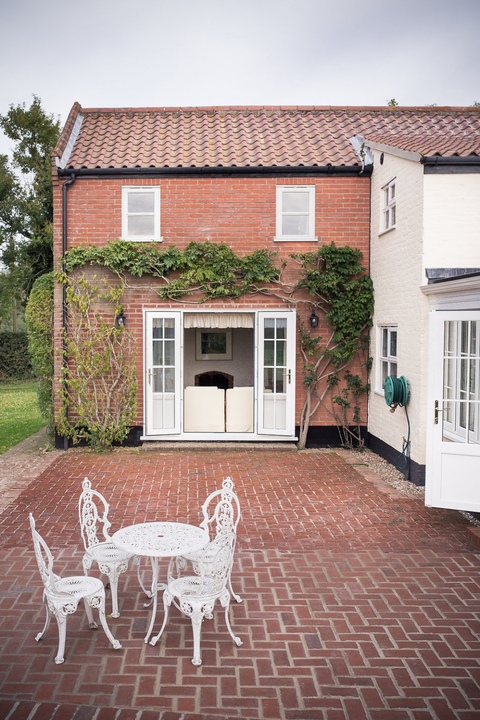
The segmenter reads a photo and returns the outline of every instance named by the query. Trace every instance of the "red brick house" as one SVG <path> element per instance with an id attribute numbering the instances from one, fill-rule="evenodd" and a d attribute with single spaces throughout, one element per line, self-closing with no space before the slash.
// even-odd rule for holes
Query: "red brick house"
<path id="1" fill-rule="evenodd" d="M 103 245 L 114 240 L 154 243 L 157 247 L 185 249 L 191 242 L 223 243 L 242 256 L 260 250 L 275 251 L 279 262 L 287 262 L 286 272 L 292 276 L 291 253 L 306 253 L 326 244 L 358 247 L 368 270 L 369 254 L 371 166 L 353 137 L 366 126 L 388 120 L 388 111 L 316 108 L 195 108 L 85 109 L 75 103 L 54 152 L 54 253 L 57 268 L 71 248 Z M 232 299 L 218 299 L 199 304 L 197 296 L 165 301 L 158 296 L 159 280 L 144 276 L 128 279 L 121 304 L 127 327 L 135 336 L 138 387 L 136 413 L 130 438 L 141 440 L 294 441 L 298 434 L 299 415 L 305 396 L 299 361 L 299 320 L 308 327 L 312 307 L 306 292 L 294 302 L 264 293 L 248 294 Z M 310 421 L 310 443 L 321 444 L 339 441 L 337 430 L 328 410 L 321 407 Z M 62 309 L 62 288 L 56 287 L 56 349 L 62 348 L 62 329 L 69 321 Z M 56 379 L 61 375 L 61 352 L 56 353 Z"/>

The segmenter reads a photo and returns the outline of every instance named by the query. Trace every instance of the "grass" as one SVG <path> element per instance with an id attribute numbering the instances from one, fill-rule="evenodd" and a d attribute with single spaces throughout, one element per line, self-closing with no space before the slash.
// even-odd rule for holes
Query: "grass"
<path id="1" fill-rule="evenodd" d="M 32 381 L 0 384 L 0 456 L 7 450 L 42 428 L 46 424 L 39 411 L 37 399 L 37 383 Z"/>

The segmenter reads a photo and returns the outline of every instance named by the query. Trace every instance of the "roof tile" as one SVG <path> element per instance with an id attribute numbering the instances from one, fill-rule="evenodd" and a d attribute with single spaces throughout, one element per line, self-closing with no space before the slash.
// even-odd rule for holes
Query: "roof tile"
<path id="1" fill-rule="evenodd" d="M 428 156 L 480 156 L 480 108 L 414 108 L 250 107 L 83 109 L 75 102 L 54 153 L 60 158 L 66 148 L 77 117 L 81 117 L 82 123 L 66 163 L 66 168 L 113 168 L 248 167 L 349 166 L 358 165 L 359 161 L 350 142 L 352 136 L 361 135 L 369 142 L 380 143 Z"/>

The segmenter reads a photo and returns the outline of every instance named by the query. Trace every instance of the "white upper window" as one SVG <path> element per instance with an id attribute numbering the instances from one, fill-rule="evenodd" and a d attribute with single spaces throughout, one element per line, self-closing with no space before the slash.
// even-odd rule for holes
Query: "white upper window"
<path id="1" fill-rule="evenodd" d="M 160 230 L 160 187 L 134 187 L 122 187 L 122 238 L 134 241 L 161 241 Z"/>
<path id="2" fill-rule="evenodd" d="M 379 366 L 380 370 L 379 385 L 379 389 L 383 390 L 384 383 L 387 376 L 397 377 L 398 360 L 397 355 L 397 336 L 398 330 L 397 326 L 384 326 L 379 328 L 380 332 L 379 357 Z"/>
<path id="3" fill-rule="evenodd" d="M 315 186 L 278 186 L 276 190 L 276 241 L 291 241 L 316 240 L 315 235 Z"/>
<path id="4" fill-rule="evenodd" d="M 393 228 L 396 226 L 396 180 L 394 179 L 382 188 L 382 223 L 381 232 L 384 232 Z"/>

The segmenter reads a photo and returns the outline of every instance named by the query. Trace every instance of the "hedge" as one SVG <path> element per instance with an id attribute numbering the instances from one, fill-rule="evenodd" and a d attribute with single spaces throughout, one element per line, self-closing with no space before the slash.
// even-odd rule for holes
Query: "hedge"
<path id="1" fill-rule="evenodd" d="M 32 379 L 34 375 L 28 349 L 28 341 L 26 332 L 0 331 L 0 382 L 5 382 L 7 381 Z"/>

